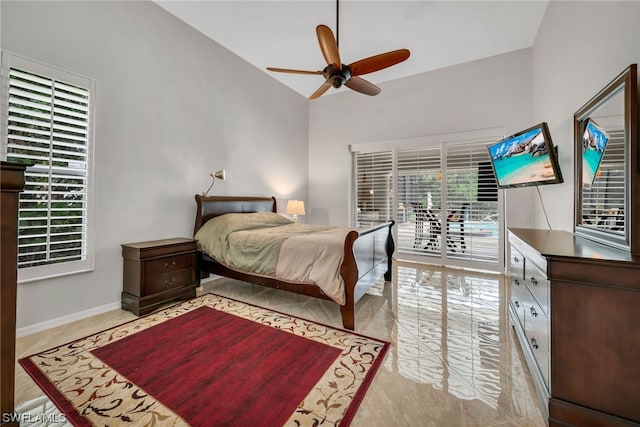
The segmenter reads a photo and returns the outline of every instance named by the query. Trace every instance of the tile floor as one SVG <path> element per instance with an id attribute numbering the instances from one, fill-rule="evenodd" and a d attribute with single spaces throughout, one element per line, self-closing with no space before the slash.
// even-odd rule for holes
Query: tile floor
<path id="1" fill-rule="evenodd" d="M 397 262 L 394 266 L 394 281 L 390 283 L 379 282 L 356 306 L 356 332 L 390 341 L 392 345 L 383 367 L 379 370 L 351 426 L 479 426 L 514 426 L 541 427 L 546 425 L 537 403 L 532 382 L 508 320 L 506 287 L 502 276 L 458 270 L 441 269 Z M 243 283 L 224 278 L 203 283 L 203 292 L 211 292 L 331 325 L 341 326 L 339 309 L 334 303 Z M 16 351 L 20 357 L 108 328 L 134 318 L 131 313 L 118 310 L 19 339 Z M 41 392 L 19 366 L 16 377 L 16 402 L 19 408 L 41 405 Z"/>

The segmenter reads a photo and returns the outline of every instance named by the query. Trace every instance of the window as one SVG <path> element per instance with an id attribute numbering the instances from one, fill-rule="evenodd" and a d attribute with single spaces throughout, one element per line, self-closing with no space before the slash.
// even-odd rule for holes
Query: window
<path id="1" fill-rule="evenodd" d="M 18 234 L 18 277 L 21 282 L 68 274 L 92 269 L 91 232 L 92 164 L 93 138 L 92 107 L 94 100 L 94 81 L 13 55 L 3 54 L 2 59 L 4 106 L 3 158 L 10 162 L 28 165 L 25 175 L 25 191 L 20 194 Z"/>

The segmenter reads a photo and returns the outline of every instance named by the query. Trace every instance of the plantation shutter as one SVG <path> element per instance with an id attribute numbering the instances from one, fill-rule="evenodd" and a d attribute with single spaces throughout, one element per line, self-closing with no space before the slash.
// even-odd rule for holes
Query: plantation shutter
<path id="1" fill-rule="evenodd" d="M 391 150 L 382 152 L 362 153 L 355 153 L 355 195 L 356 217 L 356 226 L 366 226 L 386 221 L 392 218 L 392 186 L 393 154 Z"/>
<path id="2" fill-rule="evenodd" d="M 440 238 L 435 234 L 440 232 L 433 225 L 435 220 L 440 217 L 441 208 L 441 150 L 439 145 L 432 148 L 408 149 L 398 150 L 398 202 L 401 209 L 398 220 L 400 224 L 407 224 L 409 227 L 399 227 L 399 242 L 408 242 L 401 247 L 408 252 L 439 252 L 435 239 Z"/>
<path id="3" fill-rule="evenodd" d="M 466 260 L 498 263 L 498 242 L 497 217 L 498 207 L 497 189 L 493 182 L 493 174 L 487 170 L 487 164 L 490 160 L 486 146 L 493 141 L 486 140 L 460 144 L 446 144 L 446 196 L 447 203 L 446 220 L 448 232 L 447 241 L 447 256 Z"/>
<path id="4" fill-rule="evenodd" d="M 36 273 L 27 277 L 31 279 L 86 270 L 88 260 L 88 202 L 89 198 L 91 117 L 90 110 L 92 82 L 87 79 L 85 85 L 66 82 L 62 79 L 52 78 L 41 72 L 45 67 L 41 64 L 33 64 L 40 72 L 34 72 L 25 67 L 9 66 L 8 71 L 8 95 L 6 153 L 6 161 L 30 165 L 25 172 L 25 191 L 20 194 L 18 239 L 18 268 L 27 270 L 35 268 Z M 43 266 L 68 264 L 73 266 L 42 270 Z M 65 73 L 54 69 L 55 74 Z M 73 75 L 73 80 L 82 80 Z"/>

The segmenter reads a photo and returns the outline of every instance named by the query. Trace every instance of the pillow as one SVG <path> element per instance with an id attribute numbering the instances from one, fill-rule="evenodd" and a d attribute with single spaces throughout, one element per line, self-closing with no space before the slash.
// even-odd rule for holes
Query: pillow
<path id="1" fill-rule="evenodd" d="M 257 212 L 255 213 L 231 213 L 218 216 L 209 220 L 196 232 L 195 236 L 199 249 L 210 255 L 215 255 L 219 250 L 225 246 L 228 234 L 234 231 L 273 227 L 295 223 L 290 219 L 285 217 L 277 213 L 269 212 Z"/>

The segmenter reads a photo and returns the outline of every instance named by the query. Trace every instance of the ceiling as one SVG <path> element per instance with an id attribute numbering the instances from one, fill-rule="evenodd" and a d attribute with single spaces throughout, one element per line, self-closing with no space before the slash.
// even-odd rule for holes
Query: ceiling
<path id="1" fill-rule="evenodd" d="M 362 77 L 375 84 L 532 46 L 547 5 L 547 0 L 458 1 L 342 0 L 339 4 L 339 30 L 337 34 L 341 59 L 346 64 L 381 53 L 402 48 L 410 49 L 411 55 L 407 61 L 391 67 Z M 336 34 L 336 2 L 332 0 L 300 0 L 278 1 L 261 0 L 207 1 L 167 1 L 157 0 L 157 4 L 175 16 L 269 75 L 306 97 L 312 94 L 324 81 L 322 76 L 269 72 L 266 66 L 306 70 L 322 70 L 326 64 L 319 47 L 315 31 L 316 25 L 325 24 Z M 331 89 L 324 96 L 344 90 Z"/>

